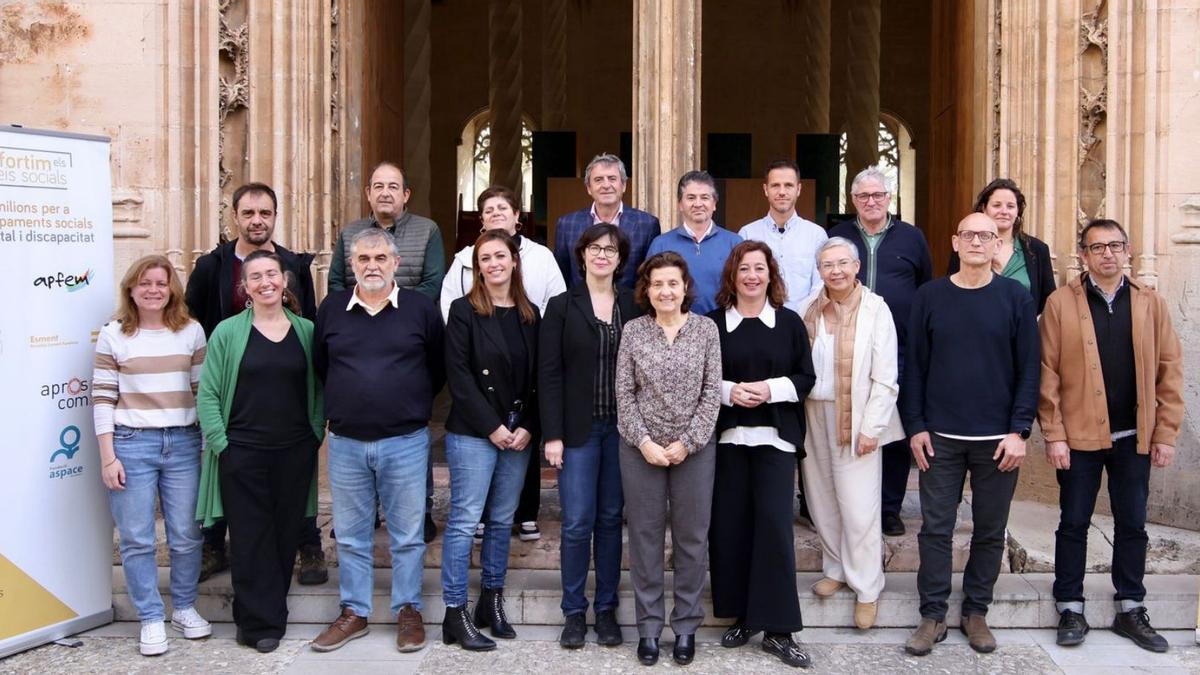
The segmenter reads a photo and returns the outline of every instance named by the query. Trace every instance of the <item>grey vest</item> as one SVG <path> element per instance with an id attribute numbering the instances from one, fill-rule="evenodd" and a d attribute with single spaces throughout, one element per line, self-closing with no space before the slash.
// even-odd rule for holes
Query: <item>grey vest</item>
<path id="1" fill-rule="evenodd" d="M 400 288 L 413 289 L 421 282 L 426 248 L 431 236 L 441 236 L 437 226 L 432 220 L 407 212 L 389 228 L 385 228 L 395 237 L 397 251 L 400 259 L 395 274 L 395 281 Z M 355 236 L 360 232 L 371 227 L 381 227 L 372 215 L 352 222 L 343 229 L 341 236 L 344 243 L 345 271 L 345 288 L 354 287 L 355 281 L 351 260 L 351 245 Z"/>

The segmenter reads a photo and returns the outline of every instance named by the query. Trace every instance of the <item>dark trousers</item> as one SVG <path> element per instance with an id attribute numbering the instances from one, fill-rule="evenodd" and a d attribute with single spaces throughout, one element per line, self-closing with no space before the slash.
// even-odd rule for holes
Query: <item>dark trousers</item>
<path id="1" fill-rule="evenodd" d="M 973 528 L 969 557 L 964 573 L 962 615 L 986 615 L 1005 550 L 1005 534 L 1010 505 L 1018 478 L 1018 471 L 1001 472 L 993 459 L 999 440 L 968 441 L 945 438 L 935 433 L 931 435 L 935 455 L 929 458 L 930 468 L 920 474 L 920 495 L 923 523 L 918 537 L 919 557 L 918 586 L 921 616 L 944 622 L 951 588 L 952 564 L 952 540 L 957 518 L 957 511 L 964 478 L 970 475 Z"/>
<path id="2" fill-rule="evenodd" d="M 564 615 L 584 614 L 588 607 L 586 588 L 589 567 L 594 557 L 595 573 L 595 612 L 614 610 L 618 604 L 618 589 L 621 573 L 623 496 L 619 460 L 619 437 L 615 420 L 594 420 L 592 430 L 583 445 L 564 448 L 562 469 L 558 473 L 558 487 L 562 512 L 561 549 L 561 579 L 563 590 L 561 605 Z"/>
<path id="3" fill-rule="evenodd" d="M 1055 579 L 1052 591 L 1057 602 L 1083 602 L 1087 536 L 1103 472 L 1108 473 L 1108 489 L 1114 524 L 1114 537 L 1111 578 L 1116 591 L 1115 599 L 1142 602 L 1145 596 L 1143 581 L 1148 538 L 1145 529 L 1151 465 L 1149 455 L 1138 455 L 1136 435 L 1116 441 L 1112 449 L 1096 451 L 1070 451 L 1070 470 L 1057 470 L 1061 516 L 1055 539 Z"/>
<path id="4" fill-rule="evenodd" d="M 789 633 L 803 629 L 796 588 L 794 537 L 791 513 L 791 473 L 794 460 L 793 455 L 769 446 L 751 447 L 718 443 L 717 450 L 709 546 L 709 564 L 714 616 L 728 618 L 742 618 L 748 628 L 776 633 Z"/>
<path id="5" fill-rule="evenodd" d="M 516 511 L 513 520 L 516 524 L 529 521 L 537 521 L 540 509 L 540 480 L 543 454 L 540 434 L 534 434 L 527 449 L 532 450 Z"/>
<path id="6" fill-rule="evenodd" d="M 912 456 L 908 440 L 905 439 L 886 444 L 880 449 L 882 464 L 882 495 L 881 512 L 885 514 L 899 514 L 907 489 L 908 479 L 911 468 Z"/>
<path id="7" fill-rule="evenodd" d="M 250 644 L 265 638 L 282 638 L 287 629 L 287 598 L 316 460 L 316 439 L 300 446 L 267 450 L 230 446 L 219 456 L 221 494 L 231 542 L 230 554 L 231 576 L 234 594 L 233 617 L 244 642 Z"/>
<path id="8" fill-rule="evenodd" d="M 321 551 L 321 532 L 316 525 L 316 516 L 311 517 L 305 517 L 300 537 L 299 548 L 307 550 Z M 224 547 L 227 533 L 227 525 L 225 520 L 219 520 L 210 527 L 202 529 L 204 546 L 215 549 L 220 549 Z"/>

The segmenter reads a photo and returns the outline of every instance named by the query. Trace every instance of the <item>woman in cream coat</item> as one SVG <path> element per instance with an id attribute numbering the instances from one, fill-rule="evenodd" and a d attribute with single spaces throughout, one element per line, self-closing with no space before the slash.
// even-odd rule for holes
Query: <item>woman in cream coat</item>
<path id="1" fill-rule="evenodd" d="M 857 247 L 847 239 L 833 236 L 817 250 L 817 265 L 824 285 L 800 306 L 811 342 L 816 383 L 805 402 L 807 429 L 803 470 L 809 509 L 821 541 L 824 577 L 812 587 L 818 598 L 829 598 L 847 585 L 857 596 L 854 619 L 860 630 L 873 626 L 877 612 L 877 600 L 884 585 L 881 521 L 881 445 L 904 438 L 897 410 L 897 339 L 892 317 L 885 301 L 856 280 L 860 265 Z"/>

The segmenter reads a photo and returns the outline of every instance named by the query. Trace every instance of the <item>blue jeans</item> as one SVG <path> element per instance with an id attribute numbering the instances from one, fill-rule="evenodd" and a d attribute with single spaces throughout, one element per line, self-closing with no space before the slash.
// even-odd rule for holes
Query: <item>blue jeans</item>
<path id="1" fill-rule="evenodd" d="M 486 438 L 446 433 L 446 454 L 450 472 L 451 488 L 450 515 L 444 536 L 442 570 L 443 601 L 447 607 L 460 607 L 466 603 L 472 540 L 476 524 L 480 522 L 486 505 L 485 533 L 481 553 L 481 581 L 484 588 L 503 588 L 505 580 L 513 519 L 533 447 L 532 443 L 523 451 L 500 451 Z"/>
<path id="2" fill-rule="evenodd" d="M 119 533 L 119 548 L 128 590 L 134 607 L 143 623 L 165 620 L 165 613 L 157 582 L 155 515 L 156 497 L 161 505 L 170 555 L 170 589 L 173 610 L 191 608 L 195 603 L 200 569 L 202 537 L 195 516 L 200 473 L 201 436 L 199 426 L 139 429 L 117 425 L 113 433 L 115 455 L 125 469 L 125 489 L 109 491 L 110 509 Z"/>
<path id="3" fill-rule="evenodd" d="M 562 469 L 557 473 L 562 515 L 561 574 L 563 593 L 561 605 L 564 615 L 586 613 L 588 606 L 585 588 L 594 545 L 595 575 L 596 579 L 595 608 L 597 612 L 616 609 L 618 603 L 617 590 L 619 582 L 622 551 L 622 525 L 623 497 L 619 460 L 618 434 L 615 420 L 602 421 L 596 420 L 584 445 L 564 448 Z"/>
<path id="4" fill-rule="evenodd" d="M 349 608 L 359 617 L 369 617 L 372 610 L 373 571 L 373 536 L 377 501 L 382 506 L 389 538 L 392 564 L 391 611 L 394 617 L 406 603 L 421 610 L 421 587 L 425 546 L 423 535 L 425 483 L 430 441 L 429 429 L 424 427 L 410 434 L 371 441 L 360 441 L 328 432 L 328 472 L 333 501 L 333 518 L 338 551 L 341 606 Z"/>

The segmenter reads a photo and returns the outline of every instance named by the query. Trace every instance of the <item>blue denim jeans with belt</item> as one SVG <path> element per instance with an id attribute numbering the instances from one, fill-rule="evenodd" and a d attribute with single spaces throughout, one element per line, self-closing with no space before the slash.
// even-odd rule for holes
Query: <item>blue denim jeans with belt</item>
<path id="1" fill-rule="evenodd" d="M 113 433 L 114 452 L 125 471 L 125 489 L 109 491 L 110 510 L 119 533 L 119 549 L 128 591 L 133 605 L 143 623 L 162 621 L 165 617 L 164 605 L 159 592 L 156 558 L 156 501 L 161 504 L 170 559 L 170 591 L 173 610 L 192 608 L 195 602 L 200 569 L 202 540 L 196 514 L 196 506 L 200 475 L 201 433 L 198 426 L 155 428 L 135 428 L 117 425 Z"/>
<path id="2" fill-rule="evenodd" d="M 460 607 L 466 603 L 472 540 L 476 524 L 481 522 L 486 505 L 485 533 L 481 553 L 481 584 L 487 588 L 502 588 L 505 583 L 513 518 L 524 481 L 527 464 L 535 448 L 531 442 L 524 451 L 500 450 L 486 438 L 446 433 L 446 451 L 451 483 L 450 515 L 444 536 L 442 570 L 443 601 L 447 607 Z"/>
<path id="3" fill-rule="evenodd" d="M 614 420 L 594 420 L 591 432 L 583 445 L 564 447 L 562 468 L 558 473 L 558 487 L 562 512 L 561 577 L 563 592 L 561 607 L 565 616 L 585 613 L 589 607 L 585 592 L 589 566 L 594 556 L 595 570 L 595 612 L 611 610 L 617 608 L 622 550 L 622 529 L 623 495 L 619 462 L 619 437 Z"/>

